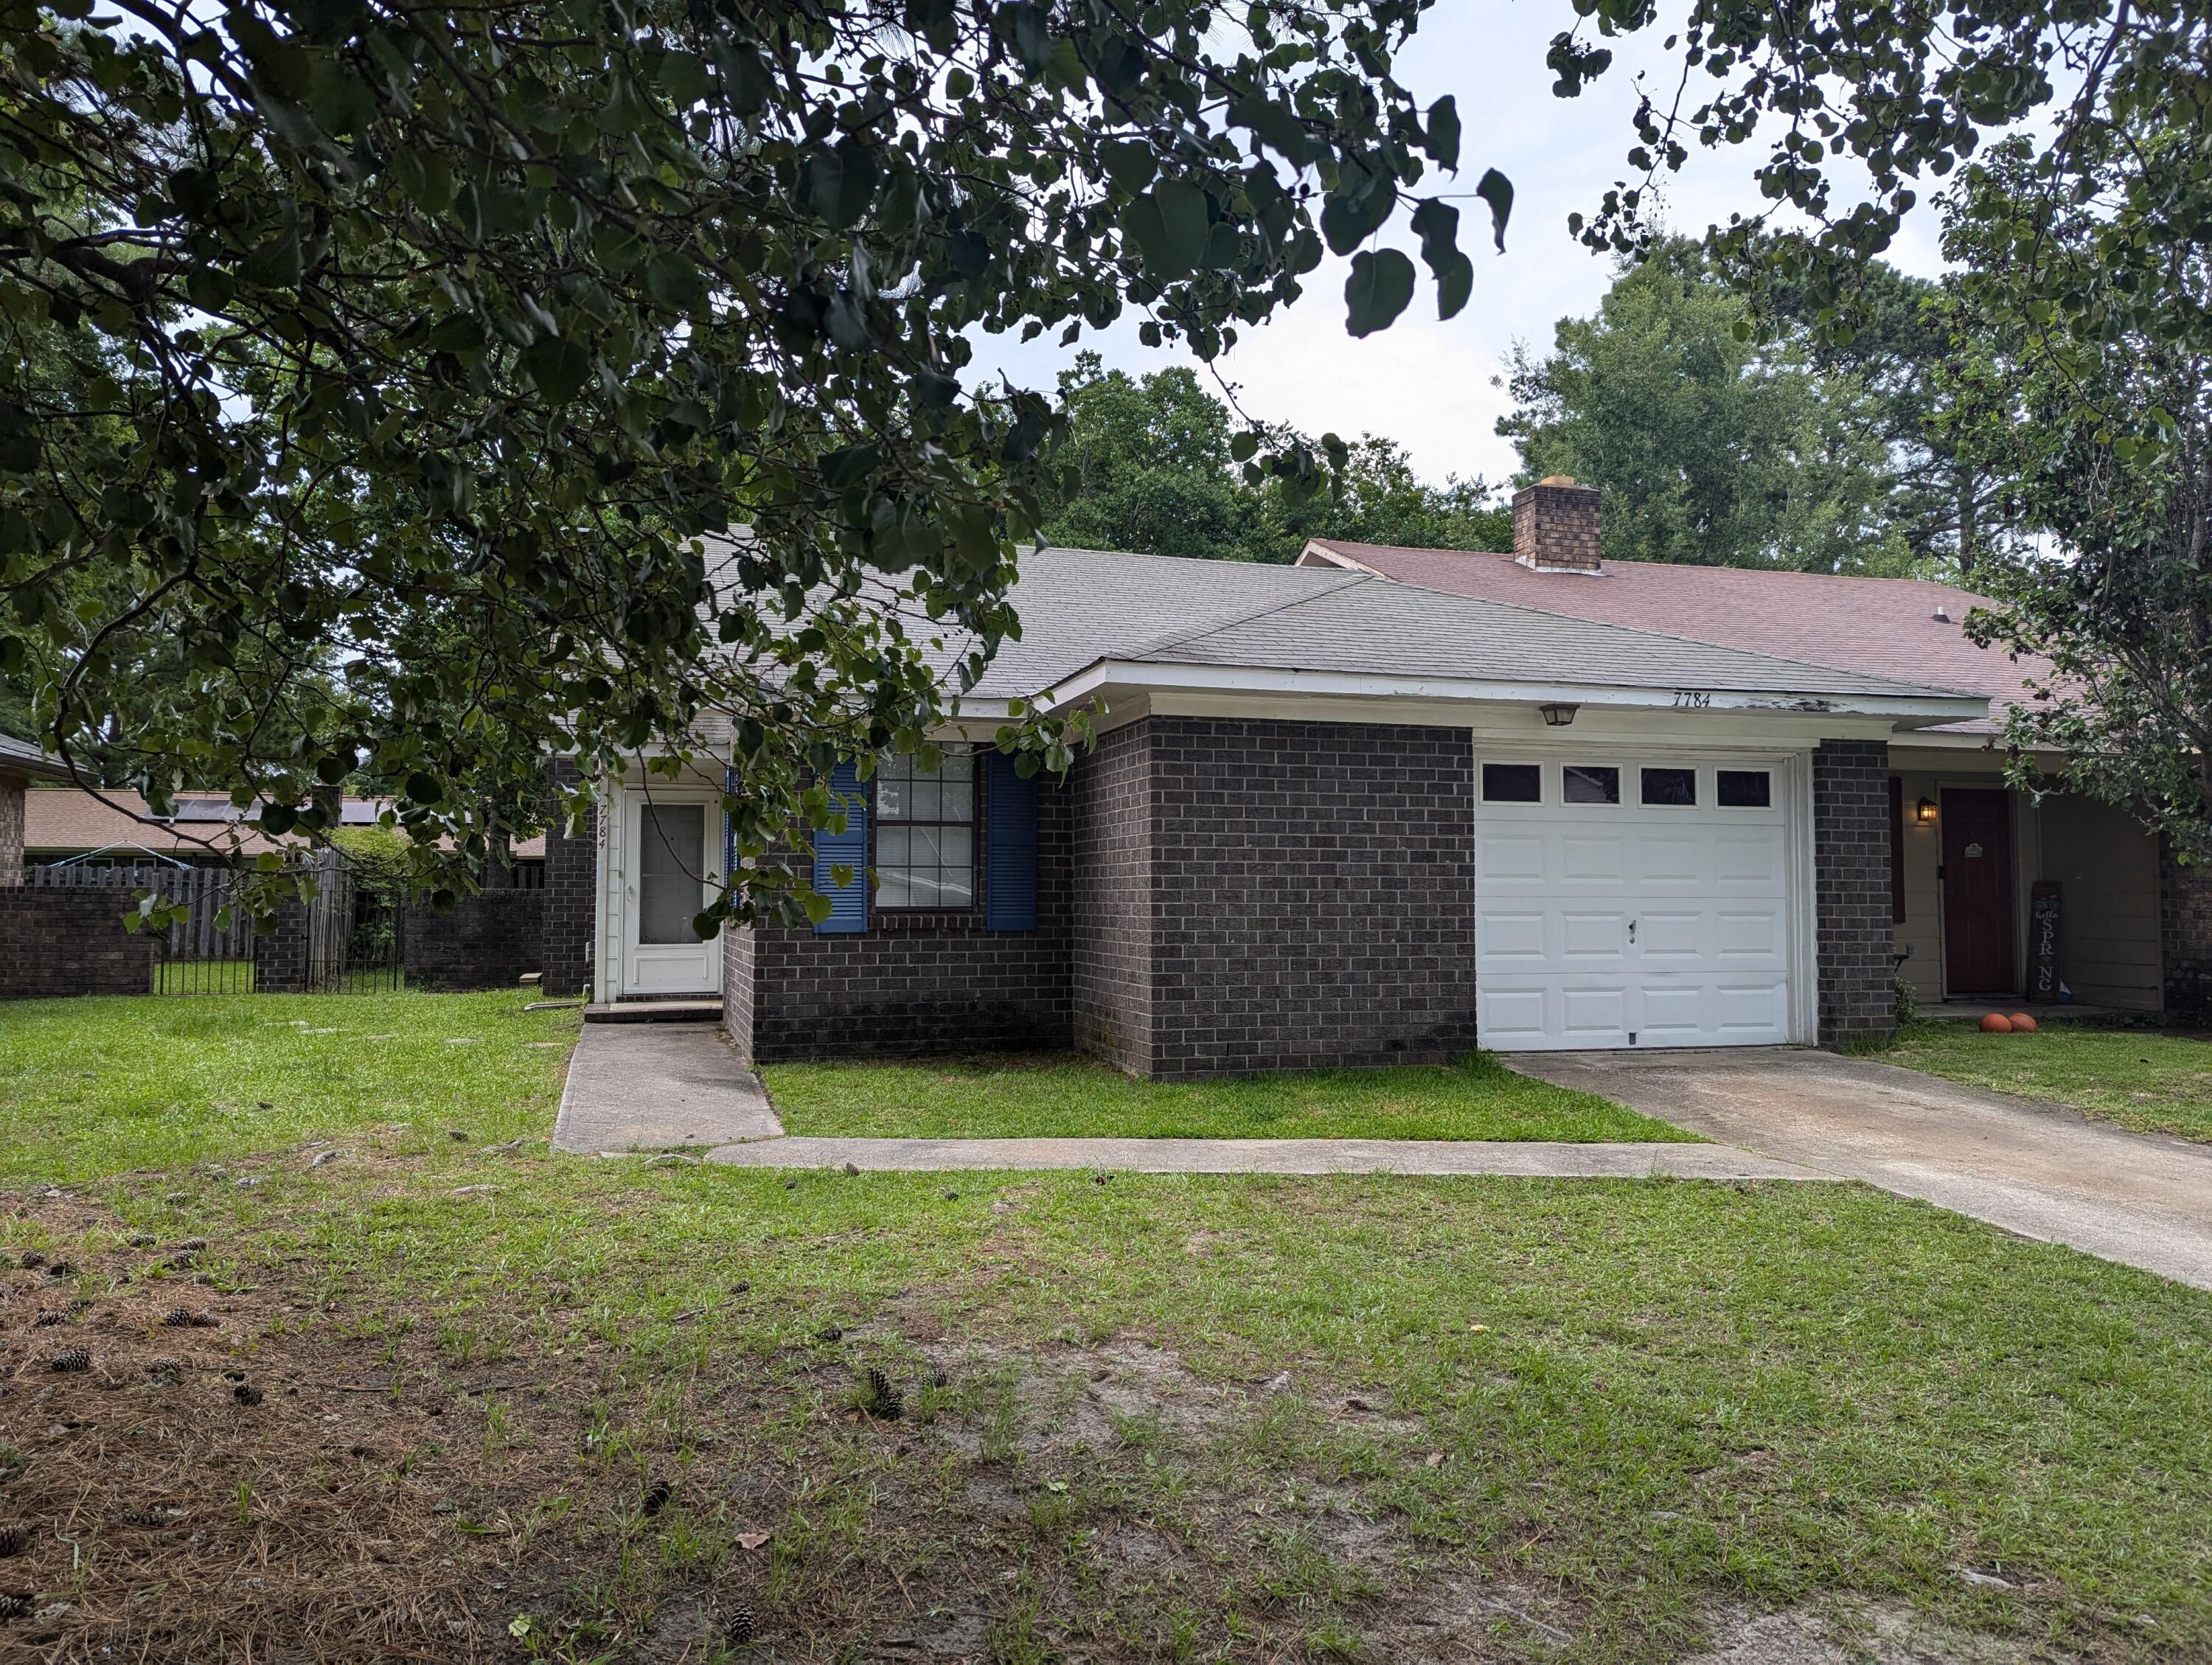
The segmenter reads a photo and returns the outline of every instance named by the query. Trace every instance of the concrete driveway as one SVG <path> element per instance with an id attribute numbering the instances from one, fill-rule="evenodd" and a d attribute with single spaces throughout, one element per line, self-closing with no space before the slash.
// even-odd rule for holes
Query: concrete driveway
<path id="1" fill-rule="evenodd" d="M 1781 1160 L 1866 1182 L 1990 1222 L 2024 1237 L 2061 1243 L 2198 1286 L 2212 1289 L 2212 1146 L 2124 1131 L 2062 1109 L 1979 1090 L 1896 1066 L 1808 1050 L 1746 1048 L 1686 1052 L 1520 1054 L 1510 1061 L 1525 1074 L 1591 1091 L 1716 1139 Z"/>

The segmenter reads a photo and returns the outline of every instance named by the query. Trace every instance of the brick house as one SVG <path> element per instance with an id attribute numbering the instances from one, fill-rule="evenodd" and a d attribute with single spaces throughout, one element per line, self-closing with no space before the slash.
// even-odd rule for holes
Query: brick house
<path id="1" fill-rule="evenodd" d="M 67 772 L 60 763 L 29 744 L 0 733 L 0 884 L 17 884 L 24 860 L 27 790 L 33 778 L 63 778 Z"/>
<path id="2" fill-rule="evenodd" d="M 2021 672 L 1959 637 L 1969 596 L 1914 582 L 1607 564 L 1596 554 L 1596 492 L 1550 481 L 1516 497 L 1515 556 L 1315 546 L 1291 568 L 1054 549 L 1027 557 L 1015 599 L 1024 625 L 962 707 L 937 776 L 894 759 L 866 785 L 840 769 L 852 821 L 812 854 L 832 915 L 817 929 L 744 928 L 702 945 L 688 925 L 720 860 L 719 779 L 602 791 L 582 835 L 548 841 L 547 983 L 613 1000 L 714 997 L 737 1044 L 757 1060 L 1074 1044 L 1142 1076 L 1447 1059 L 1477 1043 L 1501 1050 L 1843 1042 L 1889 1030 L 1897 956 L 1928 994 L 2021 998 L 2037 880 L 2057 876 L 2057 967 L 2080 1000 L 2154 1009 L 2205 975 L 2206 896 L 2123 817 L 2077 800 L 2025 806 L 1997 778 L 1990 700 L 2018 695 Z M 1021 781 L 987 743 L 1014 697 L 1094 712 L 1098 739 L 1065 780 Z M 868 871 L 842 890 L 830 883 L 839 862 Z"/>

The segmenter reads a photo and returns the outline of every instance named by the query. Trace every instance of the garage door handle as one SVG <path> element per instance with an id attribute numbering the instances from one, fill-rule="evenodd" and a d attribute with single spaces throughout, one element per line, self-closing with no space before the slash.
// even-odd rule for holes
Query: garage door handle
<path id="1" fill-rule="evenodd" d="M 1632 945 L 1636 940 L 1637 921 L 1632 920 L 1628 923 L 1628 941 Z"/>

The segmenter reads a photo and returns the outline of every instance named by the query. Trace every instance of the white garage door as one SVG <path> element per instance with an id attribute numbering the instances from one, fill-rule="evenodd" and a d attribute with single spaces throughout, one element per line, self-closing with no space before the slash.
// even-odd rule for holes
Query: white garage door
<path id="1" fill-rule="evenodd" d="M 1784 1043 L 1790 1039 L 1791 899 L 1784 770 L 1778 764 L 1570 755 L 1553 761 L 1478 760 L 1477 1013 L 1482 1045 L 1502 1051 Z"/>

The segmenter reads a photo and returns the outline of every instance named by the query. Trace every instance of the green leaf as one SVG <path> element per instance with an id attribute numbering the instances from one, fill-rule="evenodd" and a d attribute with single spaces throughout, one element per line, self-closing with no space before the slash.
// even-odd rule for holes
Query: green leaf
<path id="1" fill-rule="evenodd" d="M 1200 187 L 1183 179 L 1167 179 L 1128 205 L 1122 216 L 1123 229 L 1137 245 L 1146 270 L 1163 281 L 1187 276 L 1195 270 L 1206 247 L 1208 228 L 1208 197 Z"/>
<path id="2" fill-rule="evenodd" d="M 1412 218 L 1413 228 L 1422 239 L 1422 256 L 1438 284 L 1439 319 L 1448 319 L 1461 312 L 1472 295 L 1473 270 L 1470 259 L 1455 246 L 1459 211 L 1449 204 L 1431 199 L 1418 205 Z"/>
<path id="3" fill-rule="evenodd" d="M 1476 195 L 1492 209 L 1496 249 L 1502 253 L 1505 249 L 1504 233 L 1513 206 L 1514 189 L 1510 180 L 1495 168 L 1486 170 L 1477 185 Z"/>
<path id="4" fill-rule="evenodd" d="M 668 53 L 660 64 L 659 77 L 661 84 L 678 107 L 687 109 L 704 99 L 708 89 L 707 69 L 703 60 L 692 52 L 678 51 Z"/>
<path id="5" fill-rule="evenodd" d="M 1395 185 L 1356 162 L 1346 164 L 1340 176 L 1338 192 L 1326 200 L 1321 217 L 1321 228 L 1331 250 L 1339 254 L 1349 254 L 1387 221 L 1396 203 Z"/>
<path id="6" fill-rule="evenodd" d="M 695 263 L 678 251 L 665 250 L 654 254 L 647 265 L 647 289 L 659 304 L 673 312 L 684 314 L 694 313 L 702 307 L 706 299 L 704 283 Z"/>
<path id="7" fill-rule="evenodd" d="M 1455 170 L 1458 165 L 1462 133 L 1455 99 L 1449 94 L 1436 100 L 1429 111 L 1425 144 L 1426 153 L 1442 167 Z"/>
<path id="8" fill-rule="evenodd" d="M 1411 301 L 1416 276 L 1412 261 L 1400 251 L 1386 248 L 1370 252 L 1362 252 L 1353 257 L 1352 273 L 1346 288 L 1349 334 L 1360 338 L 1389 326 Z"/>
<path id="9" fill-rule="evenodd" d="M 1118 187 L 1132 192 L 1142 191 L 1155 177 L 1158 164 L 1151 145 L 1133 141 L 1109 141 L 1101 147 L 1100 159 L 1110 179 Z"/>
<path id="10" fill-rule="evenodd" d="M 578 343 L 543 336 L 520 355 L 522 366 L 548 404 L 557 407 L 568 404 L 580 392 L 592 374 L 592 354 Z"/>
<path id="11" fill-rule="evenodd" d="M 1000 7 L 994 23 L 994 30 L 1012 51 L 1026 70 L 1034 72 L 1043 69 L 1053 57 L 1054 38 L 1044 8 L 1031 3 L 1009 3 Z"/>

